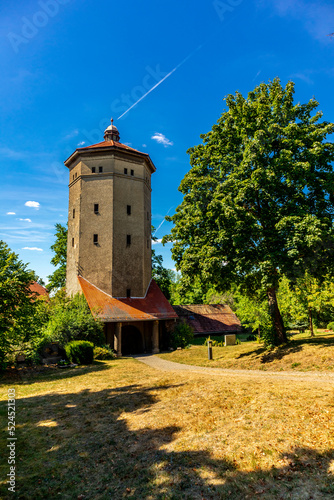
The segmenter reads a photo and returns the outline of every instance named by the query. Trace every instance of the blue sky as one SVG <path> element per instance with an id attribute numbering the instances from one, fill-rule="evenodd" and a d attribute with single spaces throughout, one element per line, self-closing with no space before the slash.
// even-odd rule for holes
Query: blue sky
<path id="1" fill-rule="evenodd" d="M 238 90 L 245 95 L 258 84 L 278 76 L 284 85 L 291 78 L 296 84 L 296 101 L 305 102 L 314 96 L 319 102 L 325 120 L 334 121 L 334 39 L 326 35 L 334 31 L 334 4 L 328 1 L 280 0 L 224 0 L 204 1 L 126 0 L 119 2 L 84 0 L 19 0 L 15 2 L 2 2 L 0 7 L 1 109 L 0 160 L 1 164 L 0 237 L 43 279 L 55 269 L 50 264 L 55 223 L 66 224 L 68 196 L 68 172 L 62 162 L 78 147 L 100 142 L 112 115 L 120 132 L 122 142 L 149 153 L 158 170 L 152 177 L 152 222 L 158 230 L 156 236 L 160 239 L 169 232 L 170 224 L 163 221 L 166 214 L 172 214 L 182 198 L 177 188 L 189 168 L 187 149 L 201 142 L 200 134 L 209 131 L 224 109 L 223 97 Z M 154 248 L 163 255 L 165 267 L 174 268 L 169 246 L 163 247 L 158 243 Z"/>

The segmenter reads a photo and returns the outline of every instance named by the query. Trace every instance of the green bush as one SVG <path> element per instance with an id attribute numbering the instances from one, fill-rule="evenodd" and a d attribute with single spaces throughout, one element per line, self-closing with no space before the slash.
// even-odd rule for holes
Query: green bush
<path id="1" fill-rule="evenodd" d="M 211 341 L 212 343 L 212 347 L 222 347 L 224 346 L 223 341 L 219 341 L 214 339 L 211 339 L 210 335 L 205 341 L 203 345 L 207 346 L 208 345 L 208 341 Z"/>
<path id="2" fill-rule="evenodd" d="M 194 337 L 193 331 L 191 327 L 186 323 L 182 322 L 177 324 L 172 333 L 171 338 L 171 344 L 174 349 L 178 347 L 184 348 L 189 345 L 192 341 Z"/>
<path id="3" fill-rule="evenodd" d="M 66 355 L 70 362 L 80 364 L 91 364 L 93 361 L 93 351 L 94 347 L 93 343 L 86 341 L 82 341 L 73 341 L 68 343 L 65 347 Z"/>
<path id="4" fill-rule="evenodd" d="M 257 336 L 252 334 L 250 335 L 248 335 L 246 339 L 248 341 L 255 341 L 257 340 Z"/>
<path id="5" fill-rule="evenodd" d="M 110 346 L 106 345 L 107 346 L 99 347 L 94 347 L 94 359 L 99 360 L 107 360 L 114 359 L 115 357 L 115 355 Z"/>
<path id="6" fill-rule="evenodd" d="M 334 323 L 333 321 L 331 322 L 327 325 L 327 329 L 330 330 L 334 331 Z"/>
<path id="7" fill-rule="evenodd" d="M 59 302 L 54 308 L 50 319 L 44 330 L 44 335 L 54 342 L 58 342 L 63 346 L 72 341 L 77 340 L 83 340 L 91 342 L 95 345 L 100 346 L 104 345 L 105 340 L 102 323 L 97 319 L 93 317 L 91 313 L 85 298 L 83 295 L 77 294 L 71 299 L 66 298 Z"/>

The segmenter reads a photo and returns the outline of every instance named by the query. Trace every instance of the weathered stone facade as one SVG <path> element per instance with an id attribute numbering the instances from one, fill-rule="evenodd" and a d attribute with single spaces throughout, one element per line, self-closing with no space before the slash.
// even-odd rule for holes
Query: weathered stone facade
<path id="1" fill-rule="evenodd" d="M 149 156 L 119 142 L 119 134 L 117 128 L 112 124 L 105 132 L 104 142 L 78 149 L 64 162 L 69 169 L 69 200 L 68 223 L 67 276 L 66 288 L 68 296 L 83 292 L 93 313 L 98 315 L 105 324 L 106 341 L 114 348 L 118 355 L 142 352 L 158 352 L 165 329 L 165 321 L 177 317 L 160 290 L 152 280 L 151 245 L 151 175 L 156 169 Z"/>
<path id="2" fill-rule="evenodd" d="M 155 168 L 147 155 L 135 151 L 130 148 L 118 151 L 116 146 L 78 149 L 65 163 L 70 170 L 68 228 L 67 291 L 69 296 L 81 290 L 76 275 L 81 275 L 102 290 L 114 297 L 144 297 L 151 279 L 151 175 Z"/>

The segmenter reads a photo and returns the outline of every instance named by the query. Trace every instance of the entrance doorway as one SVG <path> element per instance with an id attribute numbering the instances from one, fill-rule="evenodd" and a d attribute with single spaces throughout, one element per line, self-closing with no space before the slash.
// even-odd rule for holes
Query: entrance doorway
<path id="1" fill-rule="evenodd" d="M 144 352 L 142 336 L 138 328 L 132 325 L 126 325 L 122 327 L 122 355 L 137 354 L 141 354 Z"/>

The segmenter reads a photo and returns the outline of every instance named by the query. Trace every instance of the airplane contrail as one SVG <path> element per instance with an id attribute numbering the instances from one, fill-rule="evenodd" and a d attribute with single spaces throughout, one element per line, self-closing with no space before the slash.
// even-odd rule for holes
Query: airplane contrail
<path id="1" fill-rule="evenodd" d="M 116 120 L 120 119 L 126 114 L 148 95 L 160 85 L 176 71 L 190 58 L 199 50 L 203 47 L 203 44 L 201 44 L 184 59 L 173 69 L 164 77 L 156 84 L 141 97 L 131 106 L 122 114 Z"/>
<path id="2" fill-rule="evenodd" d="M 165 218 L 173 208 L 175 206 L 171 206 L 166 215 L 163 219 L 161 223 L 160 223 L 158 227 L 155 231 L 153 235 L 154 236 L 161 227 L 165 221 Z"/>

